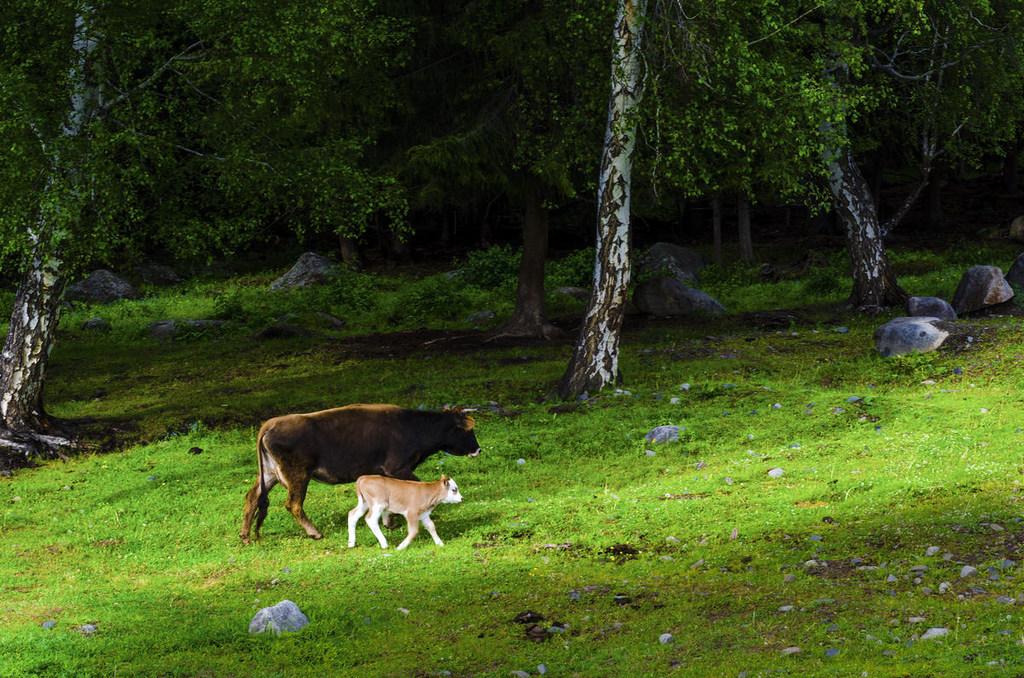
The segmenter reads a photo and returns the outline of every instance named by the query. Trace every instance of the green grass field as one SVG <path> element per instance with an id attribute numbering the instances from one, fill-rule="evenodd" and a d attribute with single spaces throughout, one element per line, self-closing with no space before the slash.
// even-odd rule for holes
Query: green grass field
<path id="1" fill-rule="evenodd" d="M 508 676 L 512 671 L 585 676 L 959 676 L 1024 674 L 1023 566 L 1024 323 L 1017 317 L 968 320 L 974 340 L 925 355 L 883 360 L 873 348 L 872 332 L 882 321 L 842 312 L 842 262 L 837 254 L 828 275 L 764 282 L 744 269 L 710 270 L 706 287 L 733 312 L 800 307 L 799 319 L 786 328 L 760 328 L 748 317 L 634 323 L 624 336 L 622 393 L 607 392 L 573 409 L 546 398 L 566 365 L 571 345 L 405 342 L 390 351 L 386 337 L 360 343 L 359 336 L 384 330 L 409 298 L 427 310 L 459 302 L 459 313 L 394 321 L 398 328 L 457 329 L 472 337 L 464 315 L 485 308 L 508 309 L 507 286 L 447 289 L 434 276 L 405 285 L 367 275 L 370 303 L 322 291 L 272 297 L 261 291 L 271 275 L 189 283 L 110 307 L 75 308 L 66 315 L 47 384 L 50 407 L 58 416 L 91 419 L 88 429 L 99 447 L 131 443 L 116 453 L 90 453 L 0 479 L 0 676 L 437 676 Z M 346 549 L 346 515 L 355 502 L 351 485 L 313 485 L 305 509 L 326 538 L 310 541 L 283 508 L 283 490 L 275 490 L 261 543 L 244 547 L 238 537 L 243 497 L 255 475 L 255 431 L 261 418 L 367 400 L 436 408 L 448 403 L 475 406 L 481 457 L 474 459 L 435 455 L 419 468 L 421 478 L 452 474 L 465 495 L 464 504 L 438 507 L 433 517 L 446 546 L 438 549 L 423 532 L 406 552 L 381 551 L 363 523 L 357 549 Z M 895 253 L 910 293 L 950 295 L 966 262 L 1008 266 L 1012 247 L 935 254 Z M 255 341 L 253 327 L 286 313 L 304 324 L 316 310 L 341 315 L 349 325 L 290 339 Z M 297 603 L 311 621 L 302 632 L 275 637 L 246 632 L 254 611 L 287 598 Z M 218 317 L 230 320 L 222 331 L 161 342 L 145 337 L 145 325 L 159 319 Z M 560 628 L 536 643 L 513 617 L 529 609 Z M 643 442 L 646 431 L 665 424 L 684 426 L 680 442 L 654 446 Z M 95 314 L 110 319 L 115 329 L 99 336 L 77 328 Z M 578 303 L 553 298 L 556 312 L 577 313 Z M 918 639 L 931 626 L 949 629 L 941 639 Z M 961 579 L 964 564 L 979 571 Z"/>

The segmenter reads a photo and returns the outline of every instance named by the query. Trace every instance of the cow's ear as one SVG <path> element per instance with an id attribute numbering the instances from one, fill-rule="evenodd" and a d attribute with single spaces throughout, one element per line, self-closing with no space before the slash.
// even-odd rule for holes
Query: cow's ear
<path id="1" fill-rule="evenodd" d="M 446 486 L 449 485 L 450 479 L 447 475 L 443 474 L 442 474 L 441 478 L 442 484 L 443 482 Z"/>

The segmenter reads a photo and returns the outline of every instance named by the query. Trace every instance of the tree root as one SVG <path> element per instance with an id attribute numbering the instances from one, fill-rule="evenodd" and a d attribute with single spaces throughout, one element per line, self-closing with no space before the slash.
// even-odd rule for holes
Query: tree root
<path id="1" fill-rule="evenodd" d="M 0 427 L 0 474 L 8 475 L 15 469 L 33 466 L 35 459 L 68 459 L 67 452 L 77 446 L 72 438 L 54 434 L 31 431 L 17 431 Z"/>

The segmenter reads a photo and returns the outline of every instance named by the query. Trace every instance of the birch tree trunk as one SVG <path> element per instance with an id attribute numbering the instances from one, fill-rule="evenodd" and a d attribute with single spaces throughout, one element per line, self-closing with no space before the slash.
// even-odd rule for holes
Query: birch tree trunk
<path id="1" fill-rule="evenodd" d="M 496 336 L 539 337 L 550 339 L 562 334 L 561 330 L 547 322 L 544 310 L 544 276 L 549 234 L 549 215 L 539 192 L 534 186 L 526 190 L 523 224 L 523 250 L 519 269 L 515 310 L 512 317 L 498 331 Z"/>
<path id="2" fill-rule="evenodd" d="M 843 149 L 828 156 L 831 190 L 833 194 L 836 210 L 845 228 L 852 269 L 853 289 L 850 299 L 851 304 L 861 310 L 876 311 L 884 307 L 903 305 L 908 297 L 907 293 L 900 288 L 887 258 L 883 239 L 873 198 L 866 180 L 855 162 L 849 149 Z"/>
<path id="3" fill-rule="evenodd" d="M 753 263 L 754 259 L 753 247 L 751 230 L 750 205 L 748 198 L 742 194 L 737 201 L 738 229 L 738 236 L 741 260 L 746 263 Z"/>
<path id="4" fill-rule="evenodd" d="M 56 253 L 68 235 L 69 219 L 74 219 L 78 207 L 68 201 L 77 200 L 76 185 L 80 180 L 73 168 L 65 167 L 61 157 L 62 148 L 83 136 L 97 105 L 97 90 L 87 82 L 88 61 L 97 44 L 89 31 L 91 8 L 85 7 L 76 17 L 72 46 L 74 56 L 69 72 L 70 106 L 55 148 L 47 154 L 50 159 L 50 175 L 41 194 L 37 222 L 28 229 L 32 250 L 27 271 L 17 293 L 2 353 L 3 362 L 0 366 L 0 469 L 27 465 L 33 456 L 57 456 L 62 448 L 71 444 L 59 425 L 45 414 L 43 390 L 48 359 L 54 344 L 65 280 L 63 263 Z"/>
<path id="5" fill-rule="evenodd" d="M 559 395 L 565 399 L 596 391 L 620 379 L 618 359 L 620 338 L 630 274 L 629 258 L 631 173 L 636 127 L 636 110 L 640 97 L 640 85 L 642 24 L 647 0 L 619 0 L 614 28 L 610 99 L 598 189 L 597 237 L 593 283 L 590 301 L 571 360 L 559 386 Z"/>

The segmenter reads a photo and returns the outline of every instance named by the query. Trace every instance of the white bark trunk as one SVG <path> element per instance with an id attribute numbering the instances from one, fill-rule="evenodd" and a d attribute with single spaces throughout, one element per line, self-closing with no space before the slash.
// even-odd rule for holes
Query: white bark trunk
<path id="1" fill-rule="evenodd" d="M 613 33 L 614 41 L 611 75 L 611 91 L 598 190 L 597 246 L 591 299 L 573 355 L 559 389 L 561 397 L 572 397 L 587 392 L 595 392 L 619 379 L 618 351 L 630 275 L 629 258 L 631 173 L 636 126 L 636 109 L 640 99 L 642 21 L 645 14 L 646 0 L 620 0 Z"/>
<path id="2" fill-rule="evenodd" d="M 31 454 L 59 454 L 60 448 L 71 444 L 66 438 L 45 433 L 53 428 L 46 416 L 43 405 L 43 390 L 47 361 L 53 346 L 60 313 L 60 303 L 65 283 L 63 261 L 57 256 L 62 242 L 68 237 L 67 215 L 77 212 L 77 205 L 57 204 L 68 195 L 75 196 L 80 177 L 70 168 L 64 166 L 60 153 L 61 143 L 50 154 L 50 172 L 40 198 L 37 222 L 30 228 L 29 237 L 32 247 L 29 266 L 17 294 L 2 352 L 3 362 L 0 366 L 0 468 L 26 463 Z M 70 105 L 60 134 L 67 140 L 74 140 L 82 135 L 90 121 L 98 101 L 97 89 L 88 82 L 87 71 L 89 59 L 96 47 L 96 41 L 90 32 L 91 8 L 87 6 L 76 18 L 72 44 L 74 55 L 69 71 Z M 61 182 L 70 182 L 70 187 L 60 186 Z"/>

